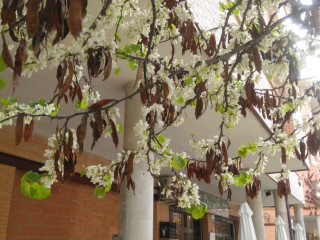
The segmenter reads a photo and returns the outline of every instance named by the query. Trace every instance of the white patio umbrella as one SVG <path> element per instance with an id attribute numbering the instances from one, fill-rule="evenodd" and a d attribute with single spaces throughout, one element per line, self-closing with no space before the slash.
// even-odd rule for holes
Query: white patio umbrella
<path id="1" fill-rule="evenodd" d="M 244 202 L 246 203 L 242 203 L 238 212 L 240 216 L 240 233 L 238 239 L 239 240 L 257 240 L 255 230 L 253 225 L 252 218 L 253 213 L 248 204 L 248 203 Z"/>
<path id="2" fill-rule="evenodd" d="M 298 222 L 295 226 L 295 240 L 305 240 L 303 230 L 300 224 Z"/>
<path id="3" fill-rule="evenodd" d="M 280 215 L 278 215 L 275 222 L 276 226 L 276 240 L 287 240 L 287 237 L 285 228 L 285 224 L 283 220 Z"/>

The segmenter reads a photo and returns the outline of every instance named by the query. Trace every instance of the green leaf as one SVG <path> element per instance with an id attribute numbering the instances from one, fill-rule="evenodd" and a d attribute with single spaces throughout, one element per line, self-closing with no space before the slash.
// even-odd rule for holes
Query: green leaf
<path id="1" fill-rule="evenodd" d="M 117 121 L 116 123 L 118 131 L 117 130 L 118 134 L 121 134 L 123 132 L 123 128 L 124 129 L 122 124 L 120 124 L 122 123 Z"/>
<path id="2" fill-rule="evenodd" d="M 176 104 L 181 104 L 185 103 L 185 100 L 183 96 L 179 96 L 175 101 Z"/>
<path id="3" fill-rule="evenodd" d="M 220 11 L 223 12 L 225 9 L 224 4 L 221 2 L 219 2 L 220 7 Z"/>
<path id="4" fill-rule="evenodd" d="M 250 150 L 244 145 L 242 145 L 239 147 L 238 154 L 240 157 L 246 157 L 250 152 Z"/>
<path id="5" fill-rule="evenodd" d="M 114 72 L 117 76 L 121 71 L 121 69 L 120 68 L 116 68 Z"/>
<path id="6" fill-rule="evenodd" d="M 30 184 L 26 182 L 25 182 L 21 184 L 21 192 L 24 196 L 29 197 L 30 197 Z"/>
<path id="7" fill-rule="evenodd" d="M 160 134 L 158 134 L 157 138 L 158 142 L 162 145 L 165 143 L 166 139 L 166 137 L 164 135 Z"/>
<path id="8" fill-rule="evenodd" d="M 124 48 L 124 53 L 130 55 L 132 52 L 132 50 L 130 46 L 129 45 L 125 45 Z"/>
<path id="9" fill-rule="evenodd" d="M 192 205 L 191 208 L 187 208 L 185 209 L 187 213 L 191 214 L 194 219 L 200 219 L 204 216 L 207 211 L 207 205 L 204 203 L 202 202 L 197 206 Z"/>
<path id="10" fill-rule="evenodd" d="M 42 176 L 46 175 L 44 174 L 40 174 L 30 171 L 26 173 L 25 173 L 21 179 L 21 193 L 27 197 L 35 199 L 39 199 L 39 200 L 47 198 L 51 193 L 50 189 L 45 187 L 40 183 L 38 182 Z"/>
<path id="11" fill-rule="evenodd" d="M 124 55 L 120 53 L 119 52 L 118 57 L 122 59 L 127 59 L 127 56 Z"/>
<path id="12" fill-rule="evenodd" d="M 172 154 L 172 159 L 171 161 L 172 167 L 176 169 L 180 169 L 186 166 L 187 162 L 187 159 L 181 157 L 180 155 L 174 154 L 173 156 Z"/>
<path id="13" fill-rule="evenodd" d="M 2 55 L 0 55 L 0 72 L 3 72 L 6 68 L 7 66 L 3 60 Z"/>
<path id="14" fill-rule="evenodd" d="M 55 110 L 52 111 L 50 115 L 53 116 L 54 116 L 59 112 L 60 106 L 61 105 L 58 105 L 55 103 L 54 102 Z"/>
<path id="15" fill-rule="evenodd" d="M 109 192 L 111 188 L 112 184 L 111 182 L 110 184 L 106 185 L 105 189 L 104 190 L 105 192 Z"/>
<path id="16" fill-rule="evenodd" d="M 202 77 L 203 76 L 199 75 L 199 73 L 196 73 L 196 80 L 197 78 L 196 84 L 200 83 L 202 81 Z"/>
<path id="17" fill-rule="evenodd" d="M 243 186 L 249 183 L 253 177 L 253 174 L 248 174 L 244 171 L 240 171 L 240 174 L 239 175 L 235 175 L 234 178 L 234 184 L 237 186 Z"/>
<path id="18" fill-rule="evenodd" d="M 16 103 L 17 102 L 17 98 L 14 98 L 10 96 L 8 98 L 9 103 L 12 104 Z"/>
<path id="19" fill-rule="evenodd" d="M 94 190 L 94 196 L 98 198 L 103 198 L 105 195 L 105 188 L 103 187 L 96 186 Z"/>
<path id="20" fill-rule="evenodd" d="M 270 74 L 267 74 L 267 78 L 270 82 L 271 81 L 274 79 L 274 76 Z"/>
<path id="21" fill-rule="evenodd" d="M 33 108 L 37 105 L 37 103 L 32 101 L 29 101 L 28 105 Z"/>
<path id="22" fill-rule="evenodd" d="M 288 112 L 293 110 L 294 107 L 292 102 L 288 102 L 287 104 L 284 104 L 284 112 Z"/>
<path id="23" fill-rule="evenodd" d="M 44 99 L 39 99 L 38 103 L 42 106 L 45 106 L 46 104 L 46 100 Z"/>
<path id="24" fill-rule="evenodd" d="M 257 144 L 255 143 L 248 143 L 248 147 L 247 147 L 244 145 L 240 146 L 240 147 L 238 151 L 239 156 L 241 157 L 245 157 L 251 152 L 253 152 L 254 153 L 258 151 L 257 146 Z"/>
<path id="25" fill-rule="evenodd" d="M 8 98 L 4 98 L 6 97 L 2 98 L 1 99 L 1 104 L 3 107 L 8 105 L 9 103 L 9 102 Z"/>
<path id="26" fill-rule="evenodd" d="M 133 70 L 136 70 L 137 66 L 137 65 L 134 60 L 129 60 L 128 63 L 129 67 Z"/>
<path id="27" fill-rule="evenodd" d="M 234 5 L 234 2 L 231 2 L 231 1 L 227 3 L 226 6 L 227 9 L 231 9 Z"/>
<path id="28" fill-rule="evenodd" d="M 80 177 L 83 177 L 86 173 L 86 168 L 83 164 L 82 166 L 82 170 L 80 174 Z"/>
<path id="29" fill-rule="evenodd" d="M 223 107 L 223 103 L 219 103 L 221 104 L 218 104 L 217 108 L 217 112 L 221 114 L 223 114 L 225 112 L 225 108 Z"/>
<path id="30" fill-rule="evenodd" d="M 30 173 L 31 175 L 32 171 L 33 170 L 29 171 L 23 175 L 23 177 L 21 179 L 21 184 L 25 183 L 26 182 L 29 175 Z"/>
<path id="31" fill-rule="evenodd" d="M 133 52 L 138 52 L 141 48 L 141 44 L 130 44 L 130 46 Z"/>
<path id="32" fill-rule="evenodd" d="M 173 24 L 171 24 L 171 28 L 174 30 L 176 30 L 176 26 Z"/>
<path id="33" fill-rule="evenodd" d="M 35 182 L 39 181 L 39 180 L 41 177 L 41 175 L 37 174 L 39 173 L 33 172 L 32 171 L 27 175 L 27 179 L 26 180 L 30 182 Z"/>
<path id="34" fill-rule="evenodd" d="M 255 143 L 248 143 L 248 149 L 252 152 L 257 152 L 257 144 Z"/>
<path id="35" fill-rule="evenodd" d="M 193 82 L 193 78 L 192 77 L 188 75 L 188 76 L 185 77 L 185 81 L 187 85 L 191 85 Z"/>
<path id="36" fill-rule="evenodd" d="M 197 99 L 194 99 L 190 105 L 193 107 L 196 107 L 197 101 Z"/>
<path id="37" fill-rule="evenodd" d="M 82 99 L 80 103 L 79 100 L 77 100 L 75 101 L 75 105 L 77 109 L 83 109 L 87 107 L 88 106 L 88 102 L 83 99 Z"/>
<path id="38" fill-rule="evenodd" d="M 30 184 L 30 197 L 33 198 L 37 198 L 38 196 L 37 197 L 38 190 L 40 186 L 37 182 Z"/>
<path id="39" fill-rule="evenodd" d="M 41 185 L 37 182 L 35 182 L 31 184 L 30 189 L 30 194 L 32 198 L 40 200 L 43 199 L 47 198 L 51 194 L 51 190 L 50 189 L 45 187 Z M 35 191 L 35 193 L 32 192 Z"/>
<path id="40" fill-rule="evenodd" d="M 232 12 L 232 13 L 234 16 L 238 16 L 240 12 L 240 9 L 234 9 Z"/>
<path id="41" fill-rule="evenodd" d="M 146 56 L 146 52 L 145 51 L 141 51 L 137 53 L 138 56 L 144 58 Z"/>
<path id="42" fill-rule="evenodd" d="M 122 39 L 121 38 L 119 34 L 117 33 L 115 33 L 115 36 L 118 41 L 121 42 Z"/>
<path id="43" fill-rule="evenodd" d="M 0 89 L 2 89 L 6 86 L 6 82 L 0 77 Z"/>
<path id="44" fill-rule="evenodd" d="M 189 208 L 187 208 L 185 209 L 186 213 L 191 214 L 192 214 L 193 208 L 194 210 L 194 205 L 193 205 Z"/>

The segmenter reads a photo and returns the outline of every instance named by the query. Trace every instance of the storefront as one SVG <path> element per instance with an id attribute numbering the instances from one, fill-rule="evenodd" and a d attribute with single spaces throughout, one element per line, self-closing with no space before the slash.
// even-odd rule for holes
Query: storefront
<path id="1" fill-rule="evenodd" d="M 160 239 L 161 240 L 167 239 L 188 240 L 236 240 L 237 236 L 239 221 L 237 214 L 238 206 L 231 205 L 224 199 L 204 192 L 200 192 L 201 201 L 205 202 L 208 207 L 208 211 L 202 219 L 198 220 L 193 219 L 191 215 L 185 212 L 184 209 L 177 208 L 169 201 L 163 201 L 165 200 L 155 202 L 155 222 L 154 226 L 155 230 L 154 240 Z"/>

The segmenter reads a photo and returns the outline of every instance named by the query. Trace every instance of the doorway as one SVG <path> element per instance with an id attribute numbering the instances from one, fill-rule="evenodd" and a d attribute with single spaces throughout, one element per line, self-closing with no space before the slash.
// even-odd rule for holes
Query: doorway
<path id="1" fill-rule="evenodd" d="M 174 207 L 170 207 L 170 214 L 169 218 L 171 223 L 176 223 L 176 238 L 180 240 L 202 240 L 202 233 L 201 220 L 194 220 L 191 215 L 186 213 L 183 209 L 175 209 Z"/>
<path id="2" fill-rule="evenodd" d="M 215 239 L 218 240 L 236 240 L 235 231 L 235 225 L 234 221 L 220 216 L 214 215 L 213 217 L 215 228 Z"/>

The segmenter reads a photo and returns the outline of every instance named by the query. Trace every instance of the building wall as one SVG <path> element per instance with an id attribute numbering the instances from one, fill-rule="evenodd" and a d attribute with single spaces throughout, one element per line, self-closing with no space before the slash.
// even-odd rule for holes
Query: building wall
<path id="1" fill-rule="evenodd" d="M 0 164 L 0 239 L 6 239 L 6 235 L 8 219 L 9 215 L 10 205 L 11 199 L 14 180 L 15 170 L 15 168 L 6 165 Z"/>
<path id="2" fill-rule="evenodd" d="M 162 222 L 169 222 L 169 205 L 163 202 L 154 201 L 154 218 L 153 235 L 153 239 L 155 240 L 159 240 L 159 223 Z"/>
<path id="3" fill-rule="evenodd" d="M 22 158 L 37 162 L 44 163 L 46 159 L 43 155 L 48 147 L 48 139 L 41 135 L 34 132 L 31 139 L 27 142 L 21 141 L 20 145 L 15 145 L 15 126 L 2 126 L 0 133 L 0 153 L 3 153 Z M 108 164 L 110 161 L 107 159 L 96 155 L 91 152 L 85 152 L 85 150 L 82 154 L 78 154 L 77 164 L 75 167 L 76 172 L 82 172 L 82 163 L 86 166 L 97 164 Z"/>
<path id="4" fill-rule="evenodd" d="M 41 200 L 36 200 L 27 198 L 20 193 L 20 181 L 22 176 L 25 172 L 21 170 L 16 170 L 13 186 L 7 230 L 7 240 L 59 239 L 59 240 L 70 239 L 74 240 L 91 239 L 97 240 L 101 239 L 112 240 L 112 234 L 117 234 L 118 230 L 119 194 L 114 192 L 110 192 L 106 194 L 105 198 L 101 199 L 94 197 L 93 192 L 94 187 L 87 185 L 74 182 L 70 182 L 65 185 L 54 184 L 52 188 L 52 193 L 47 199 Z"/>
<path id="5" fill-rule="evenodd" d="M 203 240 L 209 240 L 209 235 L 215 231 L 215 227 L 213 222 L 212 221 L 212 215 L 210 214 L 205 214 L 205 215 L 202 219 L 202 226 L 203 236 Z"/>

